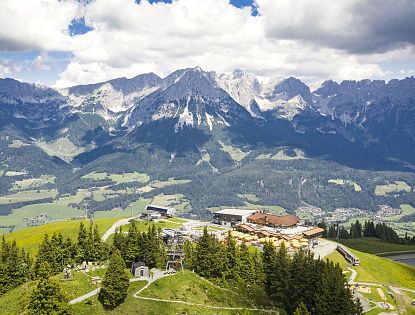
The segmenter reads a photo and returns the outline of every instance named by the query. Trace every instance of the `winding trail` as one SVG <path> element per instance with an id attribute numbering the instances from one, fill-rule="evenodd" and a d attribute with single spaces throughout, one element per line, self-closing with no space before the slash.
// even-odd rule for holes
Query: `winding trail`
<path id="1" fill-rule="evenodd" d="M 129 221 L 136 218 L 137 217 L 131 217 L 123 219 L 122 219 L 113 223 L 113 225 L 105 232 L 101 238 L 103 242 L 104 241 L 105 242 L 111 234 L 114 234 L 117 228 L 123 225 L 126 225 L 130 223 Z"/>
<path id="2" fill-rule="evenodd" d="M 154 278 L 148 279 L 148 283 L 133 295 L 133 297 L 138 299 L 145 300 L 160 302 L 169 303 L 183 304 L 185 305 L 202 307 L 212 309 L 235 310 L 241 310 L 258 311 L 266 313 L 270 313 L 279 314 L 279 312 L 275 310 L 263 309 L 256 308 L 240 307 L 213 306 L 198 303 L 194 303 L 185 301 L 155 298 L 139 296 L 139 294 L 149 287 L 152 283 L 159 279 L 170 276 L 174 276 L 176 274 L 165 274 L 160 270 L 156 270 L 154 273 Z M 203 279 L 215 286 L 217 286 L 209 281 L 209 280 Z M 234 291 L 228 290 L 229 291 L 236 294 Z M 225 289 L 220 287 L 219 287 L 221 289 Z"/>

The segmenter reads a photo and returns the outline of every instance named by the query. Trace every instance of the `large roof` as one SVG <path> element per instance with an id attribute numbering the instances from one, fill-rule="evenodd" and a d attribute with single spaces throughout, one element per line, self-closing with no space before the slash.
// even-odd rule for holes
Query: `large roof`
<path id="1" fill-rule="evenodd" d="M 213 213 L 218 214 L 224 214 L 233 215 L 237 215 L 241 216 L 250 215 L 253 213 L 257 212 L 258 210 L 239 209 L 234 208 L 229 208 L 231 209 L 224 209 Z"/>
<path id="2" fill-rule="evenodd" d="M 271 224 L 277 226 L 291 226 L 295 225 L 299 223 L 299 219 L 297 216 L 291 215 L 286 215 L 280 216 L 264 213 L 254 213 L 247 218 L 255 222 L 260 222 L 264 224 Z"/>
<path id="3" fill-rule="evenodd" d="M 323 233 L 324 231 L 325 230 L 319 227 L 317 227 L 312 229 L 311 229 L 304 232 L 302 233 L 306 236 L 312 236 L 316 234 Z"/>

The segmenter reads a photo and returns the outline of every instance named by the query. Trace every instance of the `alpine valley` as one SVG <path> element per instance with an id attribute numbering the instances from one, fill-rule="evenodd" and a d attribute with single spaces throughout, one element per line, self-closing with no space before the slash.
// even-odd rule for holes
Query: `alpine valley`
<path id="1" fill-rule="evenodd" d="M 151 73 L 59 90 L 9 79 L 0 79 L 0 213 L 5 217 L 3 228 L 21 224 L 5 219 L 14 216 L 22 222 L 46 213 L 52 220 L 79 216 L 88 208 L 88 215 L 102 216 L 136 207 L 141 200 L 177 207 L 183 217 L 211 218 L 211 211 L 221 206 L 269 207 L 294 214 L 301 207 L 314 206 L 330 213 L 339 208 L 354 208 L 376 213 L 382 204 L 398 209 L 402 203 L 415 205 L 415 77 L 386 81 L 328 81 L 313 89 L 294 77 L 263 81 L 238 69 L 231 74 L 208 73 L 197 67 L 178 70 L 163 78 Z"/>

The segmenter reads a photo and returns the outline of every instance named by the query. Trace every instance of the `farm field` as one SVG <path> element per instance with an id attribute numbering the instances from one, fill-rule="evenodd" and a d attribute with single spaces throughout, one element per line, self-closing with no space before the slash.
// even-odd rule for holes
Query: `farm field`
<path id="1" fill-rule="evenodd" d="M 15 209 L 12 214 L 1 216 L 0 218 L 2 225 L 13 225 L 15 226 L 14 230 L 17 231 L 28 227 L 28 223 L 24 221 L 26 217 L 27 218 L 34 218 L 42 214 L 46 214 L 53 220 L 62 220 L 66 219 L 75 218 L 83 214 L 83 210 L 75 209 L 64 204 L 54 203 L 44 203 L 25 206 L 21 208 Z"/>
<path id="2" fill-rule="evenodd" d="M 162 194 L 155 196 L 151 202 L 153 204 L 159 205 L 160 206 L 171 207 L 175 208 L 178 212 L 182 212 L 188 210 L 190 210 L 190 203 L 185 197 L 183 194 L 167 195 Z"/>
<path id="3" fill-rule="evenodd" d="M 36 178 L 32 178 L 19 180 L 14 182 L 12 187 L 12 191 L 16 191 L 26 189 L 34 188 L 42 186 L 48 183 L 54 183 L 54 182 L 56 178 L 55 176 L 45 175 L 41 175 L 40 177 Z"/>
<path id="4" fill-rule="evenodd" d="M 328 180 L 328 183 L 331 183 L 339 185 L 346 185 L 353 186 L 354 190 L 357 192 L 361 191 L 361 186 L 355 182 L 354 181 L 339 179 L 332 179 Z"/>
<path id="5" fill-rule="evenodd" d="M 122 209 L 118 207 L 113 209 L 109 211 L 98 211 L 94 212 L 94 217 L 97 218 L 124 217 L 131 217 L 131 211 L 133 216 L 143 212 L 146 206 L 147 205 L 151 203 L 151 199 L 140 198 L 140 199 L 131 203 L 124 209 Z"/>
<path id="6" fill-rule="evenodd" d="M 0 204 L 9 204 L 21 202 L 37 200 L 49 198 L 55 198 L 57 195 L 57 191 L 53 189 L 47 189 L 49 190 L 42 189 L 40 190 L 31 190 L 18 192 L 0 197 Z"/>
<path id="7" fill-rule="evenodd" d="M 223 151 L 229 154 L 232 159 L 236 162 L 238 162 L 245 158 L 250 152 L 251 151 L 246 152 L 236 147 L 230 146 L 232 145 L 227 145 L 223 142 L 219 140 L 218 141 L 221 146 L 222 151 Z"/>
<path id="8" fill-rule="evenodd" d="M 191 182 L 191 180 L 180 180 L 172 178 L 170 178 L 166 181 L 158 181 L 158 180 L 150 182 L 148 185 L 144 186 L 139 188 L 138 191 L 145 193 L 145 192 L 149 192 L 157 188 L 162 188 L 173 185 L 186 184 Z"/>
<path id="9" fill-rule="evenodd" d="M 147 175 L 149 174 L 136 172 L 119 174 L 113 174 L 105 173 L 93 172 L 86 175 L 82 176 L 82 178 L 89 178 L 99 180 L 108 179 L 119 184 L 123 183 L 140 182 L 144 183 L 149 181 L 151 176 Z"/>
<path id="10" fill-rule="evenodd" d="M 384 196 L 384 195 L 396 192 L 403 191 L 410 192 L 411 188 L 406 182 L 402 181 L 395 181 L 392 183 L 390 183 L 386 185 L 377 185 L 375 189 L 375 194 L 377 195 Z"/>
<path id="11" fill-rule="evenodd" d="M 89 220 L 68 220 L 68 221 L 53 222 L 34 227 L 27 228 L 23 230 L 7 234 L 4 235 L 6 240 L 11 240 L 15 239 L 18 245 L 23 247 L 33 256 L 36 252 L 38 247 L 42 241 L 46 232 L 50 237 L 55 232 L 60 232 L 64 238 L 69 237 L 73 240 L 76 240 L 79 226 L 81 221 L 86 225 L 89 226 Z M 100 233 L 102 234 L 115 222 L 119 220 L 119 218 L 102 218 L 93 220 L 98 226 Z"/>
<path id="12" fill-rule="evenodd" d="M 286 153 L 285 149 L 279 151 L 274 155 L 271 158 L 271 159 L 276 160 L 281 160 L 285 161 L 301 159 L 306 159 L 304 151 L 303 151 L 300 149 L 295 148 L 293 151 L 294 151 L 295 155 L 291 156 L 286 154 Z"/>

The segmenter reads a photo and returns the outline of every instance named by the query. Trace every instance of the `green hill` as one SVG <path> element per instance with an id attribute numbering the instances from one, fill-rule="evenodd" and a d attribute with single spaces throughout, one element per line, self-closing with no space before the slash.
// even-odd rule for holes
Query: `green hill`
<path id="1" fill-rule="evenodd" d="M 390 260 L 371 254 L 360 252 L 352 249 L 350 250 L 360 258 L 360 265 L 351 267 L 357 271 L 357 276 L 355 281 L 362 282 L 366 282 L 384 284 L 407 288 L 415 288 L 415 267 Z M 348 265 L 347 261 L 336 251 L 329 255 L 327 259 L 337 262 L 345 269 Z"/>
<path id="2" fill-rule="evenodd" d="M 415 251 L 415 245 L 405 245 L 383 242 L 377 238 L 371 237 L 363 237 L 365 238 L 347 239 L 336 239 L 335 241 L 343 244 L 346 246 L 359 251 L 362 252 L 373 254 L 388 252 L 408 251 L 412 250 Z"/>
<path id="3" fill-rule="evenodd" d="M 83 221 L 87 225 L 89 224 L 89 220 L 70 220 L 66 221 L 60 221 L 29 228 L 11 233 L 4 234 L 6 240 L 10 240 L 11 241 L 15 239 L 18 245 L 24 247 L 31 255 L 35 255 L 35 254 L 44 237 L 45 232 L 51 236 L 55 232 L 60 232 L 64 238 L 69 237 L 73 240 L 76 240 L 77 235 L 80 222 Z M 100 233 L 103 234 L 115 222 L 119 220 L 119 218 L 100 218 L 93 221 L 98 225 Z"/>
<path id="4" fill-rule="evenodd" d="M 347 267 L 349 267 L 357 271 L 356 282 L 363 282 L 377 284 L 380 286 L 370 286 L 371 293 L 360 293 L 370 301 L 371 307 L 375 307 L 369 312 L 364 314 L 373 315 L 382 313 L 387 314 L 381 308 L 376 306 L 375 302 L 383 302 L 377 291 L 378 288 L 384 292 L 388 302 L 398 309 L 400 314 L 415 314 L 415 308 L 411 303 L 415 296 L 415 294 L 404 290 L 400 290 L 400 294 L 394 293 L 395 301 L 388 296 L 387 292 L 393 291 L 389 286 L 395 286 L 401 288 L 413 289 L 415 286 L 415 267 L 393 261 L 371 254 L 361 252 L 351 249 L 352 252 L 360 258 L 360 266 L 350 266 L 343 256 L 336 251 L 326 257 L 331 261 L 338 262 L 345 271 L 345 275 L 348 279 L 351 274 Z"/>
<path id="5" fill-rule="evenodd" d="M 240 292 L 236 293 L 219 287 L 189 271 L 185 271 L 173 276 L 157 280 L 153 283 L 138 296 L 167 300 L 171 301 L 163 301 L 145 300 L 134 297 L 135 293 L 145 286 L 146 282 L 142 281 L 130 283 L 127 300 L 113 311 L 104 311 L 96 296 L 72 306 L 75 314 L 90 315 L 123 314 L 152 314 L 156 315 L 169 314 L 265 314 L 265 312 L 244 309 L 240 308 L 257 308 L 256 304 Z M 0 297 L 0 309 L 6 314 L 24 314 L 24 309 L 28 302 L 28 298 L 36 283 L 32 281 L 24 284 Z M 69 300 L 82 295 L 94 289 L 94 285 L 90 284 L 90 275 L 76 272 L 73 280 L 65 281 L 62 275 L 53 277 L 59 280 L 63 291 Z M 222 307 L 225 309 L 217 308 L 208 308 L 213 307 Z M 97 272 L 103 273 L 103 269 Z M 190 304 L 179 303 L 185 302 Z"/>

